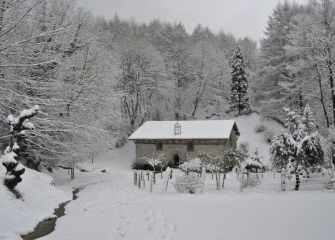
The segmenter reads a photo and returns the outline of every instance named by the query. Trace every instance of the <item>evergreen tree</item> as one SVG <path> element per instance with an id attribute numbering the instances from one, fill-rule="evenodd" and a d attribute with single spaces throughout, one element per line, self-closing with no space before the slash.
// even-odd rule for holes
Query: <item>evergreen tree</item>
<path id="1" fill-rule="evenodd" d="M 272 142 L 271 141 L 270 151 L 273 164 L 277 169 L 283 170 L 296 175 L 296 183 L 295 190 L 299 190 L 300 183 L 299 174 L 308 172 L 308 167 L 319 166 L 324 163 L 324 153 L 321 144 L 319 133 L 316 131 L 315 122 L 313 115 L 310 111 L 309 106 L 307 105 L 302 115 L 295 113 L 297 112 L 286 110 L 287 117 L 286 120 L 286 129 L 276 136 Z"/>
<path id="2" fill-rule="evenodd" d="M 245 70 L 246 66 L 244 57 L 240 48 L 241 47 L 237 47 L 233 55 L 232 64 L 232 70 L 231 75 L 232 73 L 231 94 L 230 102 L 232 110 L 233 109 L 238 109 L 239 115 L 241 115 L 241 112 L 246 109 L 249 109 L 249 99 L 247 94 L 248 90 L 248 84 L 247 75 Z"/>
<path id="3" fill-rule="evenodd" d="M 18 117 L 14 117 L 11 115 L 9 115 L 6 121 L 10 128 L 11 137 L 10 144 L 6 149 L 3 156 L 2 155 L 0 159 L 2 163 L 5 167 L 7 171 L 5 177 L 4 184 L 12 191 L 18 183 L 22 181 L 21 175 L 25 173 L 25 169 L 22 165 L 17 159 L 21 153 L 20 148 L 22 148 L 22 143 L 26 136 L 26 130 L 33 130 L 34 126 L 30 119 L 36 115 L 39 111 L 39 107 L 36 106 L 28 110 L 21 111 Z"/>

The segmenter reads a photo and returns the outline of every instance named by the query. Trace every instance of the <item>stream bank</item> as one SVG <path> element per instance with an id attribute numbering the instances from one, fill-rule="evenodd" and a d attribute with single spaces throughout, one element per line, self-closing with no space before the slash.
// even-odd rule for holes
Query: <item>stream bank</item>
<path id="1" fill-rule="evenodd" d="M 54 210 L 54 217 L 50 218 L 47 219 L 41 222 L 35 227 L 34 231 L 28 234 L 24 235 L 21 236 L 23 240 L 34 240 L 45 236 L 50 234 L 51 233 L 55 230 L 56 223 L 58 218 L 63 217 L 65 214 L 65 208 L 68 203 L 77 199 L 78 199 L 78 194 L 81 189 L 82 191 L 82 188 L 75 188 L 72 192 L 72 200 L 65 202 L 60 204 L 59 207 Z"/>

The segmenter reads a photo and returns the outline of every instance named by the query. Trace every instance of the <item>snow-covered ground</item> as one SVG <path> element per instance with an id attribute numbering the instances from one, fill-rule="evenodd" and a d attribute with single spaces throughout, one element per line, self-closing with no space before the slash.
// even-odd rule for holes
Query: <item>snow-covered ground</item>
<path id="1" fill-rule="evenodd" d="M 133 185 L 133 173 L 129 168 L 134 157 L 134 145 L 130 143 L 124 147 L 113 152 L 104 154 L 95 160 L 94 164 L 88 163 L 84 165 L 93 172 L 85 173 L 79 173 L 73 183 L 77 187 L 84 187 L 77 200 L 68 204 L 66 210 L 66 216 L 58 220 L 55 232 L 43 238 L 47 240 L 108 239 L 191 239 L 198 240 L 209 239 L 213 240 L 230 239 L 262 239 L 266 238 L 277 239 L 320 239 L 329 240 L 335 238 L 335 210 L 333 206 L 335 195 L 333 191 L 304 191 L 298 192 L 288 191 L 284 193 L 279 192 L 280 186 L 278 175 L 275 180 L 272 173 L 266 174 L 261 184 L 257 187 L 240 193 L 239 184 L 234 173 L 228 175 L 225 190 L 215 190 L 215 184 L 208 173 L 204 194 L 178 194 L 171 183 L 167 193 L 162 192 L 162 186 L 163 180 L 157 175 L 158 184 L 154 186 L 154 192 L 150 194 L 148 184 L 144 190 Z M 262 186 L 271 183 L 272 190 L 264 194 Z M 58 171 L 55 176 L 56 179 L 63 175 L 63 171 Z M 63 187 L 67 189 L 68 183 L 62 181 Z M 175 170 L 173 174 L 183 174 Z M 101 173 L 102 169 L 106 169 L 106 173 Z"/>
<path id="2" fill-rule="evenodd" d="M 35 226 L 42 220 L 52 217 L 53 211 L 58 205 L 60 203 L 70 200 L 72 196 L 71 192 L 65 192 L 56 188 L 52 185 L 53 179 L 48 175 L 31 170 L 27 168 L 25 172 L 22 176 L 23 180 L 17 187 L 17 190 L 23 195 L 23 199 L 16 199 L 12 193 L 8 191 L 6 187 L 2 184 L 5 173 L 5 168 L 1 165 L 0 170 L 0 239 L 11 240 L 16 240 L 21 239 L 20 235 L 26 234 L 34 230 Z"/>
<path id="3" fill-rule="evenodd" d="M 265 139 L 266 135 L 270 134 L 274 136 L 284 127 L 276 122 L 272 120 L 262 119 L 261 116 L 255 113 L 246 116 L 242 116 L 235 118 L 239 129 L 241 133 L 241 135 L 238 140 L 238 144 L 244 143 L 248 143 L 249 150 L 249 154 L 252 155 L 257 149 L 263 158 L 263 163 L 266 165 L 270 165 L 269 144 Z M 265 127 L 263 132 L 256 133 L 256 128 L 261 126 Z"/>
<path id="4" fill-rule="evenodd" d="M 164 180 L 157 174 L 157 182 L 151 194 L 146 181 L 146 187 L 140 189 L 133 184 L 133 172 L 130 167 L 135 156 L 135 149 L 134 144 L 128 142 L 124 147 L 97 155 L 92 164 L 89 159 L 79 166 L 89 172 L 76 171 L 75 178 L 72 182 L 66 170 L 58 169 L 52 174 L 58 189 L 39 191 L 41 187 L 34 182 L 25 181 L 19 186 L 28 202 L 43 203 L 40 210 L 37 206 L 19 206 L 20 200 L 5 200 L 6 204 L 11 204 L 5 212 L 0 207 L 0 239 L 18 239 L 14 233 L 22 233 L 32 228 L 38 218 L 28 219 L 29 215 L 34 216 L 40 211 L 43 219 L 46 207 L 55 208 L 56 202 L 60 202 L 59 196 L 66 192 L 70 193 L 73 188 L 81 188 L 78 199 L 71 202 L 66 206 L 66 215 L 57 221 L 55 231 L 41 239 L 48 240 L 77 240 L 106 239 L 151 240 L 166 239 L 185 240 L 189 239 L 196 240 L 210 239 L 214 240 L 271 239 L 332 240 L 335 236 L 335 194 L 333 190 L 323 190 L 324 182 L 318 178 L 302 179 L 301 191 L 297 192 L 293 191 L 294 181 L 287 183 L 287 192 L 280 192 L 280 176 L 269 172 L 261 176 L 261 183 L 255 187 L 245 189 L 243 193 L 240 192 L 240 183 L 235 173 L 228 174 L 224 190 L 216 190 L 215 181 L 207 173 L 204 194 L 178 194 L 174 188 L 175 176 L 185 174 L 175 169 L 167 192 L 162 192 Z M 269 147 L 263 139 L 263 133 L 255 133 L 255 127 L 260 124 L 258 115 L 254 115 L 238 118 L 237 122 L 241 132 L 241 137 L 239 141 L 249 141 L 250 152 L 257 148 L 265 157 Z M 24 214 L 18 215 L 15 219 L 7 214 L 14 209 L 20 209 Z M 267 128 L 279 128 L 272 121 L 262 122 Z M 30 189 L 30 193 L 26 192 L 27 185 L 32 186 L 37 189 Z M 37 174 L 36 178 L 45 178 L 44 174 Z M 5 190 L 0 188 L 1 197 Z M 54 199 L 49 195 L 55 194 Z M 5 197 L 9 198 L 8 192 Z M 9 218 L 10 222 L 5 222 Z"/>

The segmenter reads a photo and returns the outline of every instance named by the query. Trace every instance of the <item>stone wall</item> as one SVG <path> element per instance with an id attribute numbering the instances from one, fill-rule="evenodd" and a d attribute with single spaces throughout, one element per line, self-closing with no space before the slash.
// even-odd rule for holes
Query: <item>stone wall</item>
<path id="1" fill-rule="evenodd" d="M 214 144 L 213 143 L 209 144 L 193 144 L 193 150 L 189 152 L 187 143 L 162 143 L 162 150 L 157 150 L 157 145 L 153 143 L 136 143 L 136 160 L 135 164 L 137 168 L 143 168 L 147 164 L 143 157 L 153 157 L 157 158 L 158 156 L 163 154 L 163 156 L 172 166 L 174 163 L 174 157 L 177 153 L 180 159 L 180 163 L 187 161 L 196 157 L 199 152 L 205 152 L 212 153 L 218 156 L 222 156 L 224 153 L 226 151 L 233 148 L 236 148 L 235 136 L 228 140 L 220 141 L 220 143 Z"/>
<path id="2" fill-rule="evenodd" d="M 211 153 L 216 155 L 219 156 L 223 156 L 226 151 L 232 148 L 229 140 L 228 140 L 223 144 L 218 144 L 212 145 L 214 144 L 198 145 L 194 145 L 194 151 L 192 152 L 187 152 L 188 158 L 187 160 L 193 159 L 193 158 L 197 157 L 198 153 L 201 152 Z"/>
<path id="3" fill-rule="evenodd" d="M 147 157 L 149 158 L 152 157 L 156 157 L 163 153 L 163 151 L 157 151 L 156 148 L 156 144 L 140 143 L 136 143 L 136 158 L 135 163 L 136 167 L 141 167 L 145 165 L 147 163 L 145 159 L 142 158 Z"/>

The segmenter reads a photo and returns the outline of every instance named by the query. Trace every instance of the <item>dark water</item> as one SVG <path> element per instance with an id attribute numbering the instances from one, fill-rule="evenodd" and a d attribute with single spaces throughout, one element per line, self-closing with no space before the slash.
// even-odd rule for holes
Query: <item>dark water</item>
<path id="1" fill-rule="evenodd" d="M 47 235 L 51 233 L 55 230 L 55 227 L 57 219 L 65 215 L 65 208 L 67 204 L 71 201 L 67 201 L 59 205 L 59 207 L 54 210 L 54 213 L 55 217 L 53 218 L 47 219 L 41 222 L 35 227 L 34 231 L 26 235 L 21 236 L 23 240 L 34 240 L 38 238 L 40 238 Z M 75 200 L 79 197 L 77 195 L 81 189 L 77 188 L 72 192 L 73 196 L 72 201 Z"/>

